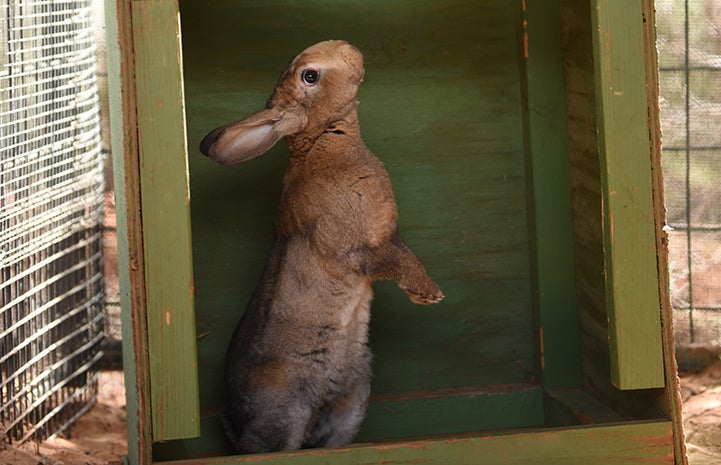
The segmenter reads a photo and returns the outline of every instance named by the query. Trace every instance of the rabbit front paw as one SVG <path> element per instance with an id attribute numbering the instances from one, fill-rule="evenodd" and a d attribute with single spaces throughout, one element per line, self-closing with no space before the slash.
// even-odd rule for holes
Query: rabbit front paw
<path id="1" fill-rule="evenodd" d="M 431 281 L 425 288 L 405 288 L 404 290 L 414 304 L 428 305 L 440 302 L 445 296 L 437 284 Z"/>

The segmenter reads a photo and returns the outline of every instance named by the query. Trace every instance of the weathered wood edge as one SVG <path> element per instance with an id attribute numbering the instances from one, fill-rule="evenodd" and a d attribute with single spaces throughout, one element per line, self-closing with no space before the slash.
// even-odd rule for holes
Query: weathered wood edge
<path id="1" fill-rule="evenodd" d="M 199 436 L 199 393 L 195 329 L 194 294 L 190 229 L 190 202 L 180 29 L 178 5 L 175 0 L 143 0 L 131 2 L 136 81 L 135 85 L 138 133 L 138 149 L 141 168 L 140 175 L 144 246 L 150 379 L 153 437 L 156 441 Z"/>
<path id="2" fill-rule="evenodd" d="M 128 449 L 127 463 L 134 465 L 148 464 L 152 463 L 149 382 L 147 374 L 149 369 L 147 337 L 144 253 L 141 211 L 140 186 L 135 81 L 130 4 L 127 0 L 105 0 L 106 17 L 107 53 L 112 144 L 118 239 L 118 259 L 120 286 L 123 362 L 126 388 Z"/>
<path id="3" fill-rule="evenodd" d="M 643 18 L 641 4 L 619 0 L 595 0 L 592 4 L 591 15 L 598 118 L 598 139 L 601 168 L 603 229 L 606 290 L 612 383 L 620 390 L 665 387 L 662 346 L 657 261 L 654 243 L 654 225 L 649 151 L 645 64 L 636 58 L 643 53 Z"/>
<path id="4" fill-rule="evenodd" d="M 680 465 L 688 465 L 683 429 L 682 407 L 677 363 L 675 356 L 675 348 L 673 318 L 670 290 L 669 271 L 668 234 L 666 230 L 666 212 L 664 194 L 664 180 L 662 168 L 662 137 L 660 120 L 658 51 L 656 47 L 657 33 L 654 0 L 642 0 L 644 20 L 644 45 L 645 67 L 647 79 L 646 84 L 651 163 L 652 186 L 654 209 L 659 287 L 659 293 L 662 333 L 663 353 L 665 362 L 666 394 L 674 436 L 675 464 Z"/>
<path id="5" fill-rule="evenodd" d="M 237 465 L 247 463 L 266 463 L 276 465 L 316 465 L 347 464 L 362 465 L 398 463 L 418 463 L 444 465 L 452 463 L 477 464 L 485 463 L 523 465 L 536 465 L 540 463 L 559 465 L 635 464 L 641 462 L 673 464 L 673 447 L 672 426 L 669 421 L 654 421 L 563 429 L 548 429 L 484 436 L 472 435 L 428 438 L 394 443 L 364 444 L 338 449 L 320 449 L 283 453 L 198 459 L 157 463 L 168 465 Z"/>
<path id="6" fill-rule="evenodd" d="M 526 153 L 529 184 L 529 214 L 532 274 L 536 317 L 539 330 L 539 353 L 544 388 L 572 387 L 580 385 L 581 376 L 574 266 L 570 171 L 566 117 L 560 15 L 560 2 L 555 0 L 549 3 L 520 2 L 520 61 L 523 105 L 524 144 Z"/>

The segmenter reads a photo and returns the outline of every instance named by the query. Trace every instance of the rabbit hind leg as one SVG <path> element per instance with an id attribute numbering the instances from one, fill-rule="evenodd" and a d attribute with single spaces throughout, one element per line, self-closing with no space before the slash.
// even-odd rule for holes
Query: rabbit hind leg
<path id="1" fill-rule="evenodd" d="M 369 382 L 362 382 L 357 384 L 350 393 L 340 396 L 319 415 L 314 427 L 306 442 L 306 447 L 340 447 L 350 444 L 357 434 L 365 417 L 371 389 Z"/>
<path id="2" fill-rule="evenodd" d="M 312 416 L 311 410 L 307 404 L 299 401 L 295 402 L 278 402 L 277 398 L 259 403 L 260 408 L 252 412 L 245 408 L 237 409 L 232 406 L 228 416 L 223 419 L 227 435 L 237 451 L 244 454 L 296 450 L 302 447 L 305 434 Z M 242 414 L 239 410 L 243 410 Z"/>

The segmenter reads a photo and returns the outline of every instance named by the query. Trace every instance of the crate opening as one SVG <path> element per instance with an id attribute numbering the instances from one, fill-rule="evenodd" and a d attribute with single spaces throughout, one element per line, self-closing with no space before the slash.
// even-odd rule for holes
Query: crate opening
<path id="1" fill-rule="evenodd" d="M 400 233 L 447 295 L 442 303 L 429 307 L 414 306 L 393 282 L 375 283 L 370 336 L 375 362 L 371 404 L 357 442 L 380 442 L 411 437 L 616 422 L 625 418 L 590 392 L 580 373 L 573 262 L 539 263 L 537 252 L 553 245 L 542 243 L 538 225 L 544 222 L 543 238 L 561 237 L 562 246 L 571 249 L 570 213 L 539 219 L 537 199 L 563 179 L 531 179 L 536 147 L 530 121 L 541 118 L 527 107 L 538 84 L 527 66 L 522 3 L 497 0 L 487 2 L 459 1 L 451 8 L 432 2 L 344 2 L 341 7 L 313 1 L 290 7 L 284 1 L 251 5 L 227 0 L 206 3 L 180 1 L 189 156 L 201 425 L 201 437 L 154 443 L 154 457 L 159 460 L 231 454 L 219 417 L 224 402 L 223 367 L 227 344 L 263 269 L 273 233 L 273 220 L 288 156 L 284 141 L 261 158 L 233 167 L 216 166 L 197 151 L 198 142 L 211 129 L 248 115 L 264 105 L 287 61 L 310 44 L 327 39 L 345 39 L 364 51 L 366 74 L 358 96 L 361 129 L 367 146 L 383 161 L 391 177 L 399 213 Z M 539 281 L 558 274 L 571 277 L 557 284 L 566 297 L 550 317 L 539 310 Z M 546 102 L 560 119 L 566 120 L 564 87 L 556 83 Z M 549 129 L 543 144 L 567 146 L 566 128 L 554 133 Z M 641 408 L 633 419 L 656 418 L 657 411 Z M 553 334 L 554 347 L 542 347 L 543 332 Z M 563 79 L 560 50 L 554 55 Z"/>

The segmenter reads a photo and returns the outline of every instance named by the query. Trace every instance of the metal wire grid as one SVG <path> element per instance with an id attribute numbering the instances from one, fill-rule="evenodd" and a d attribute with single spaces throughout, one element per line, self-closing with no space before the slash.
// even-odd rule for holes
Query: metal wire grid
<path id="1" fill-rule="evenodd" d="M 101 256 L 103 181 L 95 51 L 90 20 L 90 2 L 79 0 L 0 0 L 0 427 L 7 440 L 42 439 L 62 432 L 93 403 L 97 392 L 99 349 L 103 336 L 103 281 Z"/>
<path id="2" fill-rule="evenodd" d="M 670 237 L 671 281 L 677 344 L 685 345 L 721 346 L 721 184 L 719 177 L 721 173 L 721 0 L 657 0 L 661 93 L 661 115 L 664 147 L 663 154 L 665 184 L 669 223 L 673 230 Z"/>

